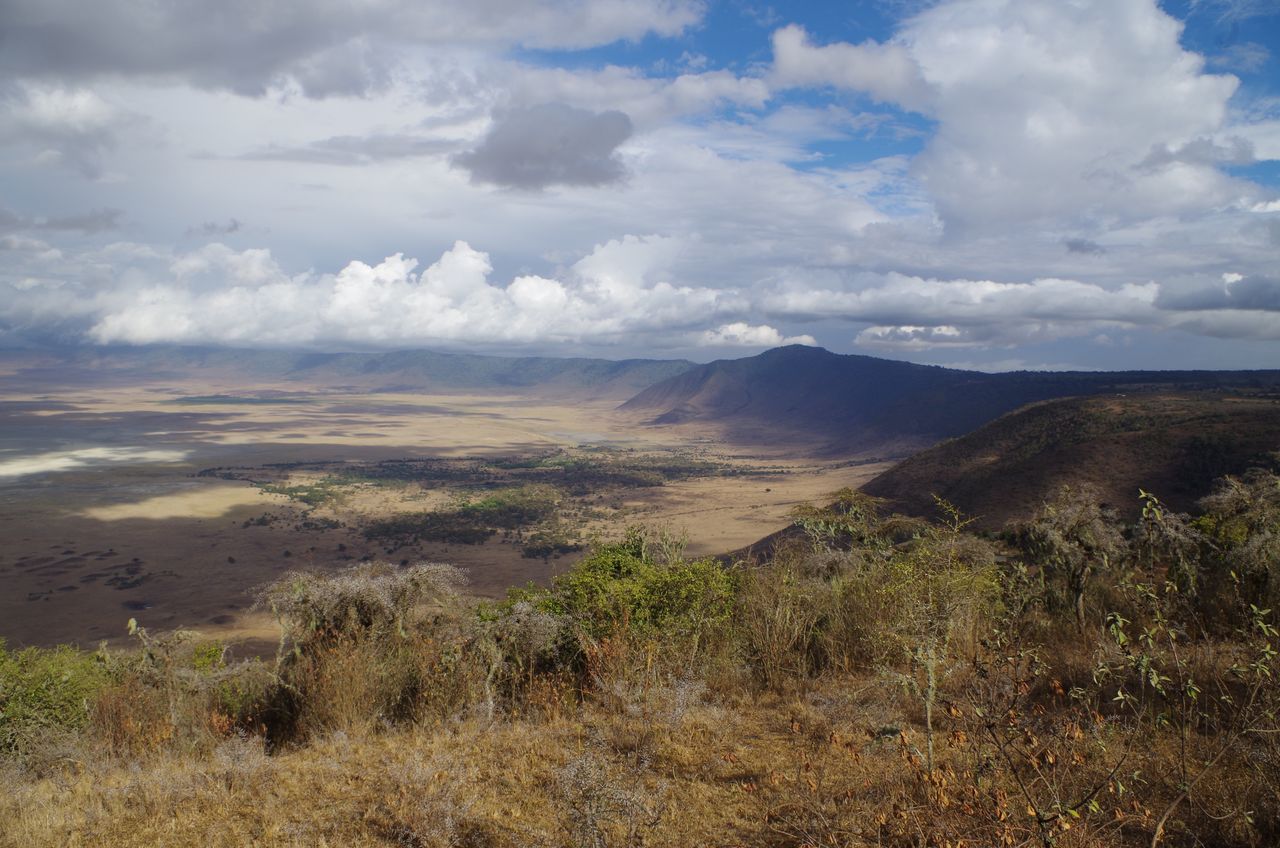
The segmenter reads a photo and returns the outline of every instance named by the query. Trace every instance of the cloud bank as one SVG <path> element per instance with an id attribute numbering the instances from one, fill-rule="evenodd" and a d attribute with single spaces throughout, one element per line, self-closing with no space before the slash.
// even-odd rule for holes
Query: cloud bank
<path id="1" fill-rule="evenodd" d="M 35 341 L 368 347 L 420 345 L 631 354 L 819 342 L 838 350 L 884 351 L 927 361 L 1278 366 L 1275 258 L 1280 247 L 1280 108 L 1273 97 L 1276 57 L 1258 44 L 1207 48 L 1228 4 L 1198 3 L 1179 21 L 1155 0 L 950 0 L 919 4 L 871 40 L 856 8 L 839 34 L 815 15 L 766 18 L 690 0 L 484 0 L 468 5 L 395 1 L 197 5 L 191 0 L 156 0 L 142 16 L 126 1 L 11 0 L 0 13 L 7 42 L 0 54 L 0 345 Z"/>

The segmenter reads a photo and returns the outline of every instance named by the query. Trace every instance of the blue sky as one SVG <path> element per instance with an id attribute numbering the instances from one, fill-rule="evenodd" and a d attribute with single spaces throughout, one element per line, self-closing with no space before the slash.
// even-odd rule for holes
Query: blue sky
<path id="1" fill-rule="evenodd" d="M 1280 11 L 1272 0 L 862 0 L 842 4 L 675 0 L 483 0 L 463 6 L 429 0 L 232 0 L 214 7 L 191 0 L 14 1 L 0 12 L 8 40 L 0 65 L 0 346 L 178 343 L 335 349 L 428 348 L 559 355 L 731 357 L 786 343 L 975 368 L 1280 367 Z"/>

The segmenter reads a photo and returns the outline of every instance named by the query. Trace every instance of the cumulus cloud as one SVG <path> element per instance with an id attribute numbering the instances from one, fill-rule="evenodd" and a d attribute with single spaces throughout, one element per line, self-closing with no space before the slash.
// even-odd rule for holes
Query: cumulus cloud
<path id="1" fill-rule="evenodd" d="M 417 260 L 396 253 L 375 264 L 352 260 L 335 273 L 289 273 L 267 249 L 236 250 L 217 242 L 176 256 L 124 243 L 68 260 L 87 270 L 84 282 L 32 275 L 0 280 L 0 333 L 9 338 L 38 326 L 76 332 L 98 343 L 216 343 L 255 346 L 385 347 L 483 345 L 545 349 L 563 345 L 604 349 L 641 345 L 647 350 L 816 344 L 811 334 L 787 335 L 776 327 L 809 321 L 838 321 L 857 327 L 855 344 L 868 350 L 908 352 L 1008 348 L 1129 330 L 1173 328 L 1205 337 L 1272 339 L 1280 332 L 1280 281 L 1273 276 L 1228 274 L 1212 285 L 1143 283 L 1113 286 L 1055 277 L 1013 282 L 862 272 L 840 283 L 796 279 L 734 288 L 682 284 L 676 272 L 701 245 L 678 237 L 628 236 L 599 244 L 591 252 L 552 275 L 522 273 L 504 282 L 495 279 L 489 256 L 460 240 L 422 271 Z M 39 240 L 12 236 L 0 241 L 0 250 L 36 252 L 50 247 Z"/>
<path id="2" fill-rule="evenodd" d="M 1137 170 L 1154 171 L 1166 166 L 1181 164 L 1196 166 L 1230 165 L 1239 166 L 1253 164 L 1256 160 L 1252 143 L 1248 139 L 1232 135 L 1220 142 L 1208 137 L 1197 138 L 1179 145 L 1156 144 L 1142 161 L 1134 166 Z"/>
<path id="3" fill-rule="evenodd" d="M 933 95 L 915 59 L 904 45 L 895 43 L 880 44 L 870 40 L 859 45 L 843 43 L 821 46 L 813 45 L 805 29 L 797 25 L 789 25 L 773 33 L 773 66 L 771 79 L 775 86 L 784 88 L 800 86 L 832 86 L 866 92 L 881 102 L 893 102 L 916 111 L 926 111 Z"/>
<path id="4" fill-rule="evenodd" d="M 453 162 L 469 171 L 473 182 L 488 183 L 508 188 L 535 190 L 555 185 L 596 186 L 621 180 L 627 172 L 616 154 L 617 148 L 632 134 L 632 125 L 628 115 L 617 111 L 595 113 L 558 103 L 508 110 L 495 116 L 491 129 L 475 149 L 455 156 Z"/>
<path id="5" fill-rule="evenodd" d="M 1258 91 L 1182 45 L 1211 43 L 1148 0 L 902 0 L 897 31 L 879 42 L 839 43 L 826 31 L 771 21 L 772 53 L 725 56 L 697 0 L 481 0 L 468 6 L 394 0 L 197 4 L 190 0 L 156 0 L 146 17 L 122 13 L 126 1 L 11 0 L 0 66 L 0 166 L 8 213 L 0 209 L 0 339 L 93 333 L 97 339 L 330 346 L 504 343 L 541 352 L 772 345 L 814 336 L 834 348 L 854 337 L 868 349 L 938 351 L 937 360 L 984 357 L 950 352 L 1178 328 L 1203 337 L 1270 339 L 1279 206 L 1265 161 L 1280 158 L 1280 112 Z M 657 51 L 682 60 L 637 65 L 656 54 L 617 46 L 574 57 L 511 48 L 582 47 L 649 34 L 682 36 Z M 1186 338 L 1179 365 L 1214 350 L 1217 363 L 1254 362 L 1263 348 Z M 258 251 L 209 246 L 188 253 L 167 245 L 185 239 L 263 237 Z M 1026 361 L 1068 361 L 1074 346 L 1063 343 Z M 420 265 L 395 250 L 416 243 L 436 246 Z M 110 244 L 125 222 L 123 207 L 133 245 Z M 252 231 L 225 215 L 254 213 Z M 67 169 L 98 178 L 94 185 L 68 178 Z M 469 244 L 502 250 L 493 262 Z"/>
<path id="6" fill-rule="evenodd" d="M 1180 291 L 1164 290 L 1156 303 L 1164 309 L 1184 311 L 1231 310 L 1252 310 L 1268 312 L 1280 312 L 1280 277 L 1260 275 L 1246 276 L 1235 273 L 1223 274 L 1219 283 L 1207 286 L 1200 286 Z"/>
<path id="7" fill-rule="evenodd" d="M 1157 284 L 1126 285 L 1114 290 L 1075 280 L 1042 277 L 1024 284 L 962 279 L 927 279 L 895 273 L 861 276 L 857 290 L 847 291 L 793 286 L 765 297 L 761 303 L 767 314 L 797 318 L 835 318 L 872 325 L 858 334 L 857 344 L 871 347 L 912 349 L 958 347 L 997 347 L 1089 335 L 1108 325 L 1159 325 L 1164 322 L 1154 304 L 1160 289 Z"/>
<path id="8" fill-rule="evenodd" d="M 764 347 L 798 344 L 814 346 L 818 343 L 811 335 L 804 334 L 796 336 L 786 337 L 774 327 L 766 325 L 752 325 L 745 322 L 733 322 L 703 332 L 699 340 L 701 346 Z"/>
<path id="9" fill-rule="evenodd" d="M 23 82 L 0 87 L 0 143 L 24 145 L 34 151 L 36 162 L 65 165 L 87 177 L 95 179 L 103 176 L 102 160 L 104 155 L 116 146 L 118 134 L 129 122 L 139 120 L 90 89 L 51 85 L 41 85 Z"/>
<path id="10" fill-rule="evenodd" d="M 609 65 L 599 69 L 575 69 L 529 66 L 511 66 L 503 69 L 502 92 L 498 97 L 499 105 L 558 102 L 593 111 L 619 110 L 625 113 L 641 128 L 651 128 L 688 115 L 696 115 L 727 105 L 753 109 L 762 109 L 772 96 L 766 80 L 750 76 L 739 76 L 725 69 L 681 74 L 672 78 L 653 77 L 636 68 Z"/>
<path id="11" fill-rule="evenodd" d="M 1254 188 L 1223 173 L 1219 167 L 1268 156 L 1250 128 L 1228 127 L 1228 103 L 1240 83 L 1234 76 L 1205 73 L 1203 58 L 1180 47 L 1181 24 L 1151 0 L 1058 2 L 1054 0 L 955 0 L 935 5 L 910 19 L 890 42 L 812 46 L 803 30 L 791 26 L 774 33 L 774 77 L 782 84 L 829 84 L 859 90 L 909 109 L 928 111 L 938 128 L 913 166 L 949 228 L 965 234 L 1056 223 L 1066 227 L 1137 220 L 1154 215 L 1203 211 L 1246 199 Z"/>
<path id="12" fill-rule="evenodd" d="M 660 269 L 679 246 L 673 239 L 628 237 L 603 244 L 569 268 L 561 280 L 526 273 L 503 285 L 490 280 L 492 268 L 488 255 L 460 241 L 419 274 L 417 261 L 397 253 L 374 265 L 353 260 L 335 274 L 287 274 L 266 250 L 237 251 L 216 243 L 173 259 L 163 280 L 121 280 L 115 290 L 102 295 L 87 333 L 100 343 L 214 342 L 279 345 L 343 344 L 394 346 L 450 343 L 517 344 L 585 343 L 610 346 L 642 333 L 658 347 L 684 343 L 690 329 L 714 323 L 721 328 L 696 343 L 762 346 L 783 338 L 773 328 L 725 324 L 715 320 L 735 310 L 730 292 L 672 284 L 661 277 Z"/>
<path id="13" fill-rule="evenodd" d="M 1178 315 L 1172 324 L 1180 330 L 1197 335 L 1224 339 L 1245 340 L 1280 341 L 1280 315 L 1275 312 L 1260 312 L 1233 310 L 1208 310 Z M 1250 367 L 1261 367 L 1268 363 L 1253 363 Z"/>

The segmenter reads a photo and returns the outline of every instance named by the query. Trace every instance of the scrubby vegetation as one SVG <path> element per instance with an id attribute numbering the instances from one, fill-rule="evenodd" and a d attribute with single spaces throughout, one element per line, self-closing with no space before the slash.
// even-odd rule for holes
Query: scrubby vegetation
<path id="1" fill-rule="evenodd" d="M 364 531 L 366 538 L 396 545 L 411 545 L 422 541 L 467 544 L 481 544 L 500 530 L 516 530 L 547 522 L 555 517 L 560 498 L 556 489 L 543 484 L 499 489 L 480 496 L 464 496 L 448 508 L 415 513 L 404 513 L 368 523 Z"/>
<path id="2" fill-rule="evenodd" d="M 0 802 L 0 844 L 559 846 L 1265 846 L 1280 843 L 1280 477 L 1258 470 L 1219 481 L 1195 514 L 1176 514 L 1150 492 L 1139 494 L 1140 520 L 1124 524 L 1087 489 L 1066 490 L 1001 535 L 975 535 L 967 518 L 939 499 L 935 521 L 888 515 L 874 498 L 845 490 L 831 504 L 796 510 L 797 539 L 760 562 L 689 560 L 680 537 L 637 529 L 595 548 L 549 586 L 519 588 L 497 603 L 467 598 L 461 574 L 447 565 L 366 565 L 332 575 L 293 573 L 262 590 L 260 604 L 281 621 L 281 647 L 273 660 L 229 661 L 225 649 L 182 633 L 159 637 L 132 623 L 135 651 L 0 651 L 0 754 L 12 789 Z M 538 502 L 531 493 L 497 492 L 456 505 L 494 529 Z"/>
<path id="3" fill-rule="evenodd" d="M 250 482 L 265 493 L 283 496 L 297 506 L 245 520 L 244 527 L 290 524 L 297 530 L 323 531 L 348 527 L 379 546 L 386 557 L 401 552 L 422 555 L 423 544 L 482 545 L 497 536 L 518 546 L 524 557 L 548 559 L 582 551 L 593 523 L 622 509 L 624 495 L 692 478 L 763 473 L 771 475 L 787 472 L 709 460 L 695 451 L 670 449 L 647 452 L 586 446 L 502 457 L 403 459 L 368 462 L 277 463 L 254 467 L 220 467 L 203 469 L 198 476 Z M 375 517 L 351 508 L 350 500 L 373 489 L 396 494 L 394 506 L 384 506 Z M 443 494 L 449 503 L 424 510 L 416 502 Z"/>

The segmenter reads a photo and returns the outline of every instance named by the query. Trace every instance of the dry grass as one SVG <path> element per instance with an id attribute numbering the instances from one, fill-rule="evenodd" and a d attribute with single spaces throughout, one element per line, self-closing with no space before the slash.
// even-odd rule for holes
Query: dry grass
<path id="1" fill-rule="evenodd" d="M 71 761 L 43 778 L 17 778 L 0 801 L 0 846 L 22 846 L 430 846 L 729 846 L 1038 845 L 1036 828 L 1012 779 L 985 768 L 969 737 L 976 727 L 970 716 L 953 719 L 940 745 L 934 776 L 924 774 L 918 753 L 922 733 L 897 694 L 876 678 L 841 677 L 822 682 L 800 699 L 763 695 L 728 706 L 707 702 L 703 688 L 684 684 L 650 692 L 647 703 L 627 712 L 589 700 L 560 720 L 467 718 L 387 732 L 338 733 L 268 757 L 259 738 L 232 734 L 207 753 L 154 755 L 144 766 L 118 758 Z M 1113 785 L 1101 799 L 1108 812 L 1053 831 L 1055 846 L 1140 844 L 1169 789 L 1117 799 Z M 1239 763 L 1202 797 L 1198 835 L 1222 837 L 1213 844 L 1253 844 L 1240 807 L 1258 796 L 1246 763 Z M 1072 781 L 1078 788 L 1106 773 L 1111 761 L 1089 737 L 1077 744 L 1064 737 L 1053 756 L 1073 762 Z M 1132 750 L 1131 767 L 1153 777 L 1171 769 L 1176 750 Z M 1119 736 L 1105 740 L 1117 751 L 1135 746 Z"/>

